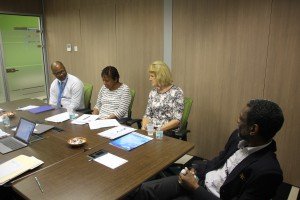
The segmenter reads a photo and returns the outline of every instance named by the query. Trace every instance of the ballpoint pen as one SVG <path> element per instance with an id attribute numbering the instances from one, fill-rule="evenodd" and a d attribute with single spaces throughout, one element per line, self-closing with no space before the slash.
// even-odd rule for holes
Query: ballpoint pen
<path id="1" fill-rule="evenodd" d="M 44 192 L 40 183 L 37 177 L 35 177 L 35 179 L 39 187 L 39 188 L 43 194 L 43 192 Z"/>

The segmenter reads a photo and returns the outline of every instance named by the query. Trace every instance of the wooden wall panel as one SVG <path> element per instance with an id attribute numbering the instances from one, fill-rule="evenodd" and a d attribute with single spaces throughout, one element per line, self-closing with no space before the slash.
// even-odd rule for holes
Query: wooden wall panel
<path id="1" fill-rule="evenodd" d="M 163 59 L 163 0 L 118 0 L 116 11 L 116 36 L 117 44 L 116 48 L 117 54 L 117 66 L 119 67 L 121 74 L 121 79 L 132 88 L 136 90 L 136 97 L 134 103 L 134 111 L 133 113 L 134 117 L 142 117 L 145 111 L 147 100 L 151 87 L 148 78 L 148 73 L 147 71 L 148 67 L 153 61 Z"/>
<path id="2" fill-rule="evenodd" d="M 299 132 L 300 128 L 299 118 L 300 120 L 300 91 L 299 87 L 300 65 L 300 59 L 299 55 L 300 49 L 300 27 L 299 23 L 300 15 L 300 1 L 292 0 L 285 1 L 275 0 L 273 3 L 272 11 L 268 57 L 266 79 L 265 97 L 269 99 L 273 99 L 281 105 L 285 115 L 285 123 L 282 130 L 277 136 L 278 152 L 278 157 L 284 172 L 285 180 L 300 187 L 300 173 L 299 169 L 300 161 L 300 144 L 299 146 L 300 136 Z"/>
<path id="3" fill-rule="evenodd" d="M 94 86 L 92 98 L 92 106 L 95 105 L 99 90 L 103 84 L 101 76 L 101 70 L 106 66 L 111 65 L 116 66 L 116 41 L 115 36 L 116 32 L 115 23 L 115 0 L 89 0 L 87 1 L 81 1 L 80 12 L 80 19 L 81 25 L 80 29 L 81 41 L 81 46 L 79 46 L 79 51 L 80 65 L 75 65 L 76 69 L 79 73 L 82 81 L 92 83 Z"/>
<path id="4" fill-rule="evenodd" d="M 92 106 L 95 104 L 98 92 L 103 83 L 100 74 L 103 67 L 109 65 L 113 65 L 118 68 L 121 77 L 120 81 L 127 84 L 137 92 L 133 109 L 134 116 L 140 118 L 144 113 L 150 87 L 148 80 L 147 68 L 150 63 L 163 57 L 163 0 L 155 0 L 151 1 L 143 0 L 77 0 L 73 1 L 69 0 L 45 0 L 45 23 L 49 66 L 54 60 L 61 60 L 67 68 L 68 72 L 77 76 L 83 81 L 92 83 L 94 87 L 92 99 Z M 78 52 L 66 52 L 66 46 L 68 43 L 78 46 Z M 134 73 L 135 78 L 131 78 Z"/>
<path id="5" fill-rule="evenodd" d="M 206 158 L 211 158 L 217 154 L 223 147 L 229 135 L 236 127 L 236 120 L 240 111 L 245 105 L 249 99 L 262 97 L 263 95 L 267 49 L 268 28 L 270 12 L 270 1 L 251 1 L 191 0 L 185 1 L 173 0 L 173 66 L 172 70 L 174 75 L 175 82 L 184 89 L 185 96 L 191 97 L 194 101 L 191 114 L 189 120 L 189 127 L 191 130 L 189 140 L 196 144 L 193 153 Z"/>
<path id="6" fill-rule="evenodd" d="M 62 1 L 58 0 L 53 0 L 49 1 L 45 1 L 45 29 L 46 37 L 47 59 L 49 67 L 53 62 L 58 60 L 62 62 L 65 66 L 68 72 L 76 76 L 78 76 L 80 72 L 75 73 L 76 71 L 74 66 L 78 65 L 78 59 L 81 59 L 76 55 L 75 57 L 75 52 L 67 52 L 66 47 L 67 44 L 79 44 L 81 40 L 80 35 L 80 21 L 79 14 L 80 0 L 66 0 Z M 51 74 L 49 75 L 52 81 L 55 77 Z M 49 72 L 51 73 L 51 70 Z"/>

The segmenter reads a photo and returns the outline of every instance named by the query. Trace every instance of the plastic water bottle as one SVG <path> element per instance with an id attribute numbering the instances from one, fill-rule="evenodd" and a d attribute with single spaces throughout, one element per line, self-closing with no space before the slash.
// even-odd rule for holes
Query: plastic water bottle
<path id="1" fill-rule="evenodd" d="M 4 114 L 2 117 L 4 126 L 6 127 L 10 127 L 10 120 L 8 116 Z"/>
<path id="2" fill-rule="evenodd" d="M 163 131 L 160 129 L 159 128 L 156 132 L 156 139 L 160 139 L 159 140 L 163 139 Z"/>

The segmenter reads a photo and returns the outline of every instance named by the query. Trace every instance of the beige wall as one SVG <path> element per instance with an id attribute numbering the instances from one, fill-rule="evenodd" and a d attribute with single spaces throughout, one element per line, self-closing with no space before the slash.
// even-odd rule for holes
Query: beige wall
<path id="1" fill-rule="evenodd" d="M 298 21 L 300 10 L 299 0 L 253 0 L 249 1 L 239 0 L 173 0 L 173 29 L 172 70 L 176 84 L 182 87 L 186 96 L 192 97 L 194 102 L 189 120 L 190 135 L 189 140 L 193 141 L 196 145 L 192 153 L 207 158 L 212 158 L 224 145 L 230 133 L 236 126 L 236 119 L 241 109 L 250 98 L 269 98 L 279 103 L 284 110 L 286 117 L 286 122 L 282 130 L 276 138 L 278 142 L 278 156 L 284 171 L 285 180 L 296 185 L 300 186 L 300 174 L 298 168 L 300 162 L 298 154 L 300 149 L 298 143 L 300 137 L 297 133 L 299 126 L 297 122 L 300 116 L 300 110 L 297 103 L 300 99 L 299 90 L 296 84 L 300 72 L 299 47 L 300 30 Z M 146 71 L 148 64 L 155 60 L 163 58 L 163 0 L 45 0 L 45 25 L 48 55 L 48 61 L 61 60 L 66 66 L 69 72 L 94 85 L 93 100 L 94 105 L 99 88 L 102 84 L 100 72 L 103 66 L 114 65 L 119 69 L 122 81 L 138 92 L 134 105 L 134 117 L 141 117 L 144 111 L 150 86 Z M 65 47 L 67 43 L 78 45 L 79 52 L 66 52 Z"/>
<path id="2" fill-rule="evenodd" d="M 147 67 L 151 62 L 157 59 L 162 59 L 163 47 L 163 0 L 103 0 L 50 0 L 45 2 L 45 27 L 49 64 L 56 60 L 61 60 L 67 68 L 68 72 L 79 77 L 82 81 L 92 83 L 94 87 L 92 98 L 92 105 L 95 104 L 99 90 L 102 85 L 102 80 L 100 75 L 102 68 L 108 65 L 112 65 L 118 68 L 121 77 L 120 81 L 125 83 L 131 88 L 136 90 L 136 97 L 134 103 L 133 115 L 140 118 L 144 112 L 150 86 L 148 82 Z M 66 46 L 68 43 L 78 46 L 79 52 L 66 52 Z M 133 78 L 133 74 L 138 75 Z"/>
<path id="3" fill-rule="evenodd" d="M 299 145 L 300 137 L 298 132 L 299 128 L 300 107 L 299 106 L 300 96 L 297 78 L 300 74 L 300 57 L 298 56 L 300 48 L 300 5 L 300 1 L 264 0 L 241 1 L 235 0 L 220 1 L 198 0 L 191 0 L 185 1 L 173 0 L 173 73 L 178 84 L 183 88 L 185 95 L 193 98 L 194 102 L 189 122 L 191 132 L 189 140 L 196 143 L 193 153 L 211 159 L 224 145 L 230 133 L 236 126 L 236 121 L 238 113 L 250 98 L 267 98 L 278 102 L 283 109 L 286 119 L 286 123 L 276 138 L 278 145 L 278 157 L 284 172 L 285 181 L 300 186 L 300 172 L 298 168 L 300 161 L 299 157 L 300 149 Z"/>

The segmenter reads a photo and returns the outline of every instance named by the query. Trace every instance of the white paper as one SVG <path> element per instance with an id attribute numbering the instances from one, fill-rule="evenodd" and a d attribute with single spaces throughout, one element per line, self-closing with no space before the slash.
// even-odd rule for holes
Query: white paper
<path id="1" fill-rule="evenodd" d="M 98 135 L 111 139 L 114 139 L 129 133 L 135 131 L 136 129 L 131 127 L 123 126 L 119 126 L 112 128 L 102 132 L 98 133 Z"/>
<path id="2" fill-rule="evenodd" d="M 11 134 L 9 134 L 5 132 L 0 129 L 0 138 L 6 137 L 10 135 Z"/>
<path id="3" fill-rule="evenodd" d="M 190 160 L 194 157 L 193 156 L 186 154 L 185 155 L 173 163 L 178 164 L 180 164 L 184 165 L 185 164 Z"/>
<path id="4" fill-rule="evenodd" d="M 99 120 L 93 121 L 89 123 L 89 126 L 91 130 L 102 128 L 108 127 L 119 126 L 120 126 L 120 123 L 115 119 L 102 119 L 104 120 Z"/>
<path id="5" fill-rule="evenodd" d="M 97 115 L 84 114 L 78 118 L 77 119 L 72 121 L 71 123 L 73 124 L 82 125 L 88 123 L 89 123 L 96 120 L 99 116 Z"/>
<path id="6" fill-rule="evenodd" d="M 108 167 L 112 169 L 114 169 L 127 162 L 128 162 L 128 161 L 124 159 L 114 155 L 110 153 L 107 153 L 93 160 Z"/>
<path id="7" fill-rule="evenodd" d="M 0 180 L 3 177 L 7 176 L 22 168 L 23 167 L 22 164 L 14 160 L 10 160 L 0 165 Z"/>
<path id="8" fill-rule="evenodd" d="M 56 122 L 62 122 L 70 119 L 69 113 L 67 112 L 63 112 L 65 113 L 62 113 L 46 118 L 45 121 Z M 79 114 L 75 114 L 76 118 L 78 115 Z"/>
<path id="9" fill-rule="evenodd" d="M 21 107 L 17 108 L 16 110 L 24 111 L 35 108 L 39 107 L 40 106 L 30 105 L 29 106 Z"/>

